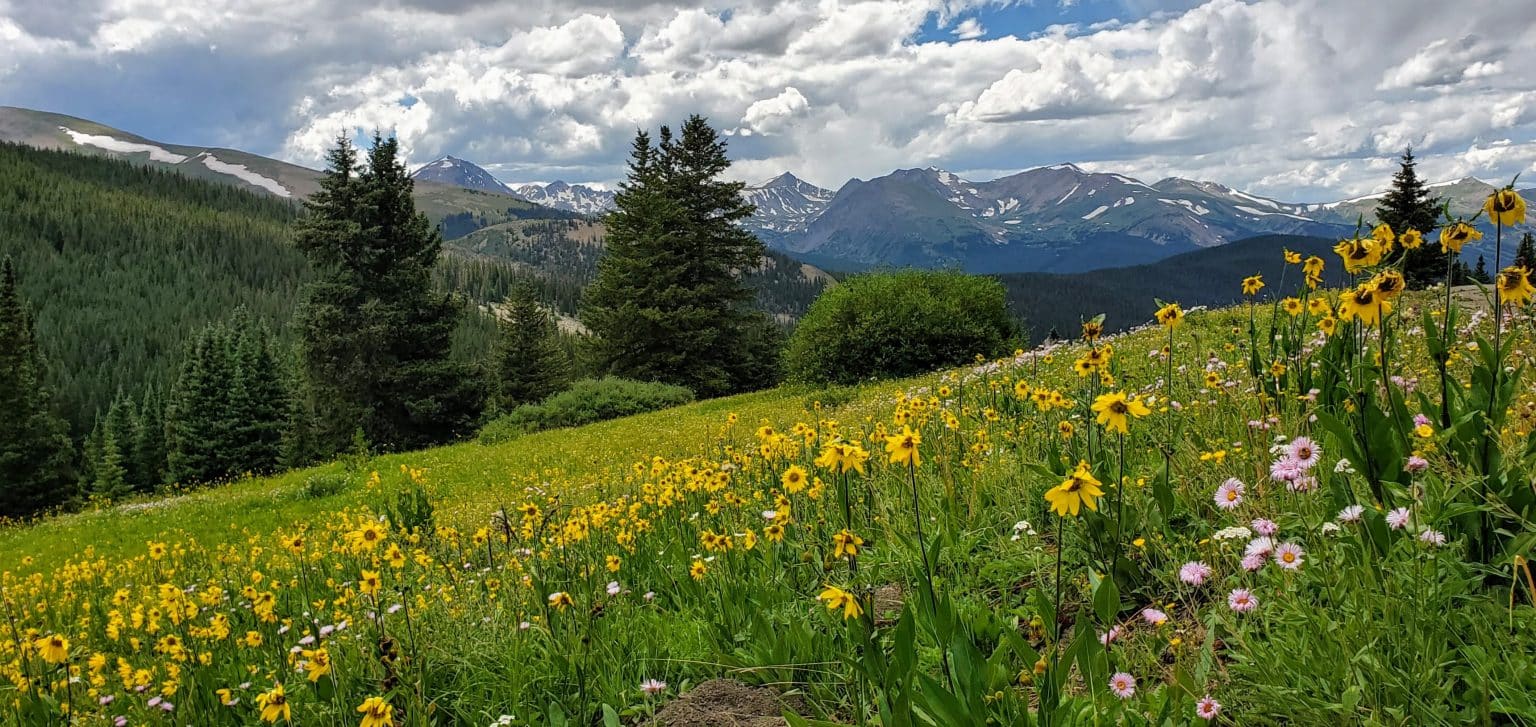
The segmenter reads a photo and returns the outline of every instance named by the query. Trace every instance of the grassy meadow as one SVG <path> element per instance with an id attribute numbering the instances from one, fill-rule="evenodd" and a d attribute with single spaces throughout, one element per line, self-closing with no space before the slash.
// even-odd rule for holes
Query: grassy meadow
<path id="1" fill-rule="evenodd" d="M 486 446 L 475 443 L 367 458 L 60 517 L 0 532 L 0 722 L 23 724 L 316 725 L 735 724 L 668 718 L 668 705 L 699 683 L 722 676 L 788 696 L 769 724 L 994 725 L 1065 724 L 1515 724 L 1536 721 L 1536 585 L 1529 574 L 1536 401 L 1527 371 L 1536 325 L 1518 304 L 1499 323 L 1471 304 L 1447 310 L 1438 291 L 1402 294 L 1389 269 L 1363 266 L 1358 289 L 1309 290 L 1299 256 L 1285 280 L 1256 281 L 1294 291 L 1295 301 L 1210 311 L 1163 308 L 1158 321 L 1115 337 L 1097 335 L 908 380 L 832 389 L 788 387 Z M 1502 304 L 1530 297 L 1519 278 L 1501 289 Z"/>

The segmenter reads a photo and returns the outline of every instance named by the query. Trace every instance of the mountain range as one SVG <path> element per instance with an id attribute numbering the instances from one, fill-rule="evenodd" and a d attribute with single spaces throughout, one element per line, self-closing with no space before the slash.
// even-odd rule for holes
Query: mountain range
<path id="1" fill-rule="evenodd" d="M 613 208 L 616 192 L 580 184 L 573 185 L 560 181 L 555 181 L 547 184 L 525 184 L 514 187 L 511 191 L 516 195 L 533 203 L 590 216 L 599 216 Z"/>
<path id="2" fill-rule="evenodd" d="M 787 172 L 744 190 L 744 198 L 758 208 L 745 225 L 772 248 L 830 269 L 854 270 L 883 265 L 955 266 L 978 272 L 1074 272 L 1150 263 L 1183 253 L 1257 236 L 1296 235 L 1337 238 L 1353 234 L 1357 221 L 1370 225 L 1382 193 L 1326 203 L 1286 203 L 1211 182 L 1170 177 L 1150 183 L 1112 172 L 1091 171 L 1066 163 L 1036 168 L 985 182 L 972 182 L 939 168 L 903 169 L 869 180 L 853 179 L 836 191 L 818 187 Z M 508 187 L 514 194 L 539 204 L 591 216 L 611 208 L 614 193 L 592 187 L 560 183 Z M 1453 214 L 1471 216 L 1494 189 L 1494 185 L 1468 177 L 1429 185 L 1432 194 L 1449 202 Z M 1467 248 L 1468 259 L 1491 253 L 1491 239 Z M 490 176 L 476 167 L 462 176 L 467 180 Z M 422 178 L 449 182 L 436 174 Z M 435 171 L 440 161 L 421 168 Z"/>
<path id="3" fill-rule="evenodd" d="M 772 248 L 825 268 L 851 271 L 878 266 L 958 267 L 975 272 L 1073 272 L 1149 263 L 1182 253 L 1262 235 L 1304 235 L 1335 238 L 1351 235 L 1359 219 L 1370 225 L 1380 194 L 1326 203 L 1286 203 L 1211 182 L 1170 177 L 1150 183 L 1124 175 L 1061 163 L 977 183 L 938 168 L 902 169 L 868 180 L 852 179 L 836 190 L 821 188 L 786 172 L 742 192 L 758 211 L 743 224 Z M 231 149 L 164 144 L 80 118 L 0 106 L 0 140 L 117 156 L 286 198 L 301 198 L 314 190 L 319 173 L 300 166 Z M 600 215 L 613 206 L 615 193 L 597 186 L 562 182 L 507 184 L 471 161 L 445 155 L 416 169 L 418 205 L 452 238 L 508 220 Z M 1454 214 L 1473 214 L 1494 186 L 1471 177 L 1433 185 L 1432 192 L 1447 199 Z M 1462 253 L 1469 259 L 1492 252 L 1491 235 Z"/>
<path id="4" fill-rule="evenodd" d="M 416 169 L 411 175 L 415 181 L 453 186 L 489 193 L 510 195 L 542 206 L 588 216 L 599 216 L 613 207 L 615 196 L 614 192 L 587 185 L 573 185 L 560 181 L 545 183 L 530 183 L 513 186 L 502 182 L 485 169 L 471 162 L 448 155 L 432 161 Z"/>

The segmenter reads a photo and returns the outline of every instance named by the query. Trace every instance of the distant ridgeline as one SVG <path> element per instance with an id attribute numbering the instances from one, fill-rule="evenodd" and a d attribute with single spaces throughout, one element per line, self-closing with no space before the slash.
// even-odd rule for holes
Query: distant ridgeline
<path id="1" fill-rule="evenodd" d="M 1285 264 L 1282 253 L 1287 248 L 1305 257 L 1315 255 L 1327 261 L 1323 276 L 1325 287 L 1340 287 L 1349 281 L 1332 249 L 1336 239 L 1269 234 L 1173 256 L 1154 263 L 1071 274 L 1037 273 L 1014 273 L 997 275 L 1007 290 L 1010 306 L 1025 319 L 1024 324 L 1033 343 L 1044 340 L 1053 330 L 1061 338 L 1074 338 L 1085 319 L 1104 312 L 1106 330 L 1117 331 L 1149 322 L 1158 307 L 1157 299 L 1179 303 L 1185 307 L 1229 305 L 1244 299 L 1239 284 L 1244 277 L 1261 273 L 1266 285 L 1257 299 L 1263 301 L 1294 295 L 1303 278 L 1299 266 Z"/>
<path id="2" fill-rule="evenodd" d="M 303 284 L 311 278 L 307 263 L 292 243 L 292 224 L 304 213 L 297 202 L 109 157 L 35 148 L 0 142 L 0 256 L 13 257 L 24 298 L 31 302 L 48 371 L 60 409 L 78 438 L 121 392 L 134 399 L 147 383 L 167 391 L 188 339 L 207 324 L 226 320 L 238 306 L 272 329 L 284 350 L 293 339 L 286 327 Z M 483 198 L 429 188 L 417 195 L 419 208 L 447 231 L 468 230 L 449 239 L 433 276 L 440 287 L 461 292 L 476 309 L 498 304 L 520 283 L 530 283 L 544 304 L 568 317 L 576 314 L 583 288 L 592 280 L 602 248 L 603 227 L 577 215 L 487 194 Z M 762 308 L 786 321 L 798 317 L 831 278 L 772 252 L 763 266 L 747 275 Z M 479 357 L 489 350 L 495 327 L 488 316 L 467 316 L 455 340 L 463 357 Z M 473 212 L 446 212 L 479 202 Z"/>

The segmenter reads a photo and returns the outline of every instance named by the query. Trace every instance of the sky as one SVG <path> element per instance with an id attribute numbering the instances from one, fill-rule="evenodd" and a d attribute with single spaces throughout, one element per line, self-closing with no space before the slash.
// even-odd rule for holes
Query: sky
<path id="1" fill-rule="evenodd" d="M 938 166 L 979 182 L 1038 165 L 1067 161 L 1152 181 L 1169 175 L 1210 180 L 1291 202 L 1323 201 L 1372 193 L 1385 186 L 1404 146 L 1414 145 L 1423 176 L 1435 181 L 1471 176 L 1502 183 L 1521 171 L 1536 180 L 1536 3 L 1531 0 L 998 0 L 741 0 L 688 5 L 648 0 L 0 0 L 0 103 L 77 115 L 163 142 L 233 147 L 314 167 L 337 134 L 395 133 L 412 165 L 450 154 L 476 162 L 506 181 L 617 182 L 635 132 L 702 114 L 728 136 L 733 176 L 753 183 L 787 171 L 826 188 L 904 168 Z"/>

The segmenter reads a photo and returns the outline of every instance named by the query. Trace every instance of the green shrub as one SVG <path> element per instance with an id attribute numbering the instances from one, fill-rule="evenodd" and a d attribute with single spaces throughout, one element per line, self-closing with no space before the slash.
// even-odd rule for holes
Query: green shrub
<path id="1" fill-rule="evenodd" d="M 305 498 L 312 499 L 319 499 L 335 495 L 347 490 L 351 482 L 347 476 L 336 473 L 318 473 L 306 478 L 303 486 L 302 493 Z"/>
<path id="2" fill-rule="evenodd" d="M 787 360 L 790 377 L 798 381 L 848 383 L 869 379 L 909 376 L 967 362 L 978 354 L 992 356 L 1003 352 L 1016 342 L 1018 326 L 1007 309 L 1005 290 L 995 279 L 949 271 L 900 270 L 857 275 L 821 294 L 796 328 L 788 347 Z"/>
<path id="3" fill-rule="evenodd" d="M 666 384 L 642 382 L 610 377 L 578 381 L 565 391 L 553 395 L 538 404 L 524 405 L 490 422 L 481 429 L 478 440 L 483 444 L 496 444 L 529 433 L 548 429 L 570 427 L 668 408 L 691 402 L 694 396 L 687 388 Z"/>

